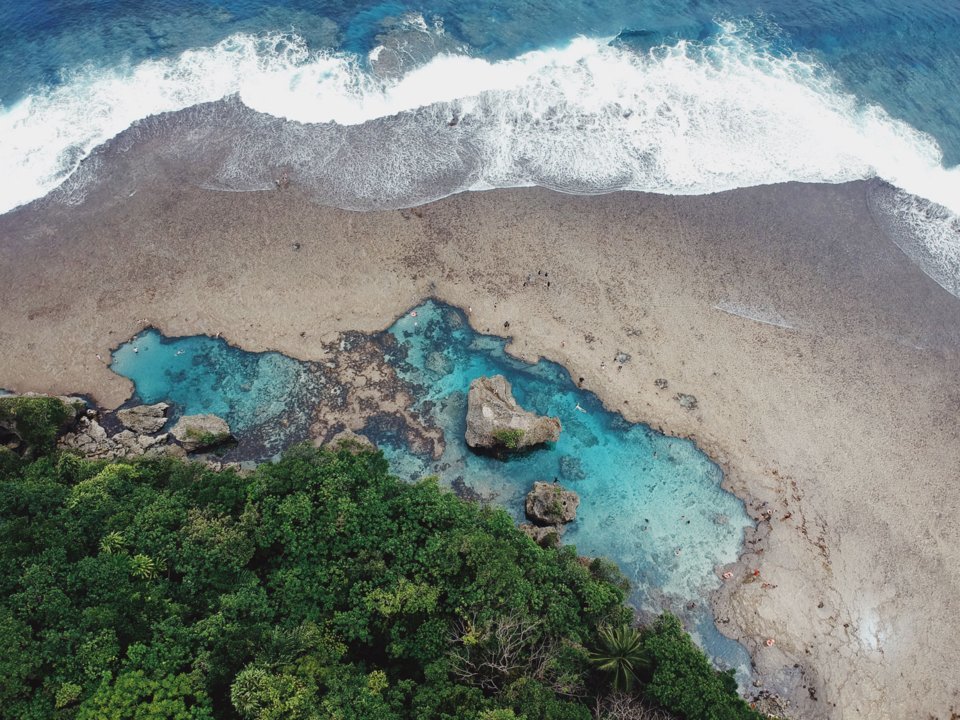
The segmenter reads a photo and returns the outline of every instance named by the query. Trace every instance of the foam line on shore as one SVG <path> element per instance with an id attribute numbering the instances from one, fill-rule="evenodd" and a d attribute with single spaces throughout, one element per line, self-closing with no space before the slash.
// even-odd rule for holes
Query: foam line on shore
<path id="1" fill-rule="evenodd" d="M 279 164 L 314 166 L 330 161 L 334 148 L 329 141 L 338 128 L 399 124 L 413 140 L 405 149 L 370 142 L 362 149 L 367 161 L 354 163 L 354 188 L 343 192 L 342 206 L 365 208 L 419 202 L 460 191 L 536 185 L 582 194 L 624 189 L 671 194 L 697 194 L 789 181 L 834 183 L 878 176 L 906 192 L 887 209 L 948 264 L 960 257 L 956 218 L 960 210 L 960 168 L 945 168 L 935 139 L 848 93 L 826 68 L 810 57 L 772 52 L 750 23 L 727 22 L 707 41 L 682 40 L 641 52 L 604 39 L 577 38 L 560 48 L 537 50 L 495 63 L 461 53 L 442 53 L 393 77 L 375 72 L 376 51 L 367 59 L 345 53 L 311 50 L 299 36 L 286 34 L 234 35 L 212 47 L 193 49 L 173 58 L 108 69 L 88 67 L 74 70 L 62 84 L 38 91 L 0 113 L 0 161 L 8 171 L 0 185 L 0 210 L 5 211 L 46 194 L 72 175 L 94 148 L 145 117 L 235 96 L 249 108 L 295 125 L 297 163 L 273 147 L 247 148 L 242 161 L 253 165 L 237 176 L 229 190 L 262 189 L 264 178 L 244 184 L 257 169 Z M 431 193 L 406 191 L 424 174 L 434 179 Z"/>

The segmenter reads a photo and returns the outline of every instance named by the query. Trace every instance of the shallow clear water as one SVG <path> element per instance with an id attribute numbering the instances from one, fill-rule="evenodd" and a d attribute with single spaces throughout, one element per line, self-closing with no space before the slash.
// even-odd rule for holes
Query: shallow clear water
<path id="1" fill-rule="evenodd" d="M 385 451 L 396 474 L 412 480 L 432 473 L 460 491 L 500 504 L 521 521 L 524 496 L 535 481 L 556 479 L 582 497 L 577 520 L 569 526 L 564 541 L 575 544 L 581 554 L 613 558 L 633 583 L 632 603 L 648 613 L 668 609 L 683 617 L 700 642 L 721 665 L 738 668 L 743 680 L 750 660 L 742 647 L 720 635 L 715 626 L 706 599 L 719 584 L 714 568 L 737 559 L 745 528 L 752 524 L 740 501 L 720 488 L 722 472 L 690 441 L 666 437 L 643 425 L 627 423 L 619 414 L 607 411 L 592 393 L 577 388 L 564 368 L 544 360 L 532 365 L 507 356 L 502 339 L 473 332 L 460 310 L 429 301 L 399 319 L 387 332 L 397 340 L 386 360 L 412 388 L 416 410 L 428 424 L 442 427 L 446 444 L 441 458 L 413 454 L 390 425 L 371 424 L 364 432 Z M 302 437 L 320 395 L 322 368 L 270 353 L 253 355 L 206 336 L 168 339 L 151 330 L 115 351 L 113 369 L 135 382 L 137 401 L 171 401 L 179 413 L 211 412 L 224 415 L 240 438 L 240 449 L 247 442 L 275 450 Z M 471 452 L 464 443 L 466 394 L 474 377 L 501 373 L 511 381 L 516 399 L 527 409 L 561 418 L 563 429 L 558 443 L 505 461 Z"/>
<path id="2" fill-rule="evenodd" d="M 321 385 L 311 366 L 278 353 L 251 353 L 229 346 L 223 339 L 199 336 L 170 339 L 150 328 L 113 352 L 111 369 L 135 382 L 135 403 L 167 402 L 173 406 L 170 416 L 173 420 L 182 415 L 212 413 L 224 418 L 236 435 L 255 447 L 264 458 L 274 454 L 290 443 L 306 438 L 310 420 L 309 408 L 320 399 Z"/>

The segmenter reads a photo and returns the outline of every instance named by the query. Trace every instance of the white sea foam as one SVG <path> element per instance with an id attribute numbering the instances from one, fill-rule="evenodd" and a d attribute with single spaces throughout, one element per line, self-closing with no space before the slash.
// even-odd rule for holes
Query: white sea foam
<path id="1" fill-rule="evenodd" d="M 785 329 L 794 329 L 794 325 L 789 322 L 774 309 L 755 307 L 731 301 L 724 300 L 716 304 L 714 308 L 723 312 L 756 322 L 773 326 Z"/>
<path id="2" fill-rule="evenodd" d="M 470 182 L 437 192 L 539 184 L 577 193 L 629 189 L 674 194 L 696 194 L 785 181 L 839 182 L 876 176 L 950 211 L 943 239 L 930 238 L 953 262 L 960 254 L 950 234 L 950 219 L 960 212 L 960 168 L 945 168 L 936 140 L 845 92 L 827 70 L 807 57 L 775 55 L 732 22 L 710 43 L 683 41 L 641 53 L 598 39 L 578 38 L 561 48 L 530 52 L 514 59 L 492 62 L 462 54 L 443 53 L 392 78 L 369 72 L 361 58 L 340 53 L 310 51 L 299 37 L 235 35 L 215 46 L 125 68 L 76 70 L 62 85 L 37 92 L 0 113 L 0 162 L 6 171 L 0 185 L 0 212 L 45 194 L 71 174 L 90 150 L 141 118 L 236 94 L 251 109 L 301 123 L 358 124 L 432 107 L 425 119 L 449 118 L 470 134 Z M 440 163 L 436 144 L 393 170 L 399 181 Z M 901 211 L 919 217 L 906 202 Z M 914 231 L 930 232 L 921 222 Z"/>

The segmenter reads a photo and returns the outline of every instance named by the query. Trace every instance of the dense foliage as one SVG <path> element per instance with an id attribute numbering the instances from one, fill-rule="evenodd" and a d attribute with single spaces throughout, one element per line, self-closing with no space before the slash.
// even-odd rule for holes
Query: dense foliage
<path id="1" fill-rule="evenodd" d="M 609 562 L 580 563 L 573 548 L 541 549 L 516 529 L 506 512 L 461 501 L 429 479 L 410 485 L 391 477 L 380 453 L 299 449 L 247 476 L 171 460 L 103 463 L 53 453 L 29 462 L 0 449 L 0 717 L 21 719 L 218 718 L 322 718 L 341 719 L 444 718 L 470 720 L 588 720 L 597 698 L 609 692 L 609 677 L 589 662 L 603 629 L 629 623 L 622 580 Z M 672 619 L 642 634 L 650 662 L 649 696 L 690 718 L 754 717 Z"/>
<path id="2" fill-rule="evenodd" d="M 10 433 L 25 445 L 26 451 L 42 453 L 52 449 L 58 431 L 64 423 L 76 416 L 76 408 L 70 406 L 58 398 L 41 396 L 9 396 L 0 398 L 0 430 Z"/>

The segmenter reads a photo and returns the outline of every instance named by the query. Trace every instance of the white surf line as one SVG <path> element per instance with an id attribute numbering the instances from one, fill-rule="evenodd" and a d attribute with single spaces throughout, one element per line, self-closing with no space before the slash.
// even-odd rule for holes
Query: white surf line
<path id="1" fill-rule="evenodd" d="M 727 301 L 723 301 L 713 306 L 713 309 L 758 323 L 769 325 L 785 329 L 795 330 L 795 326 L 787 322 L 784 318 L 774 311 L 768 311 L 748 307 Z"/>

